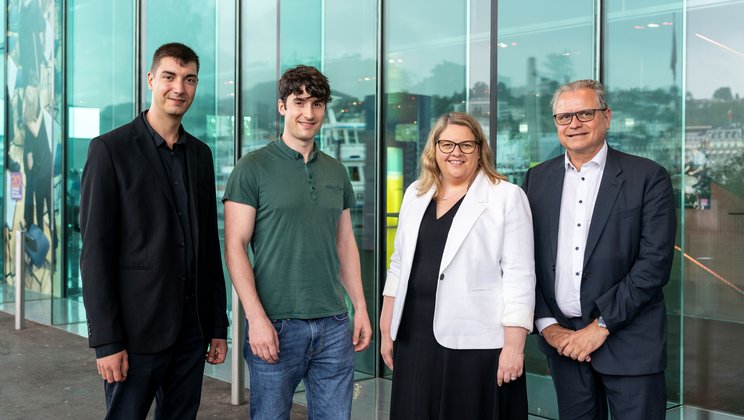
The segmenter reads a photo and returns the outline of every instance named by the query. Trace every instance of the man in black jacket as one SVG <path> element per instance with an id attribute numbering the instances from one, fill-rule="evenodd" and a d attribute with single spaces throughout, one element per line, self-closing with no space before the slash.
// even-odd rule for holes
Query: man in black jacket
<path id="1" fill-rule="evenodd" d="M 199 58 L 188 46 L 172 43 L 156 49 L 147 85 L 152 92 L 151 107 L 128 124 L 92 140 L 82 178 L 80 221 L 83 243 L 81 262 L 84 301 L 88 319 L 89 344 L 96 352 L 98 370 L 104 380 L 108 418 L 144 419 L 157 393 L 157 418 L 195 418 L 199 406 L 205 357 L 212 365 L 224 362 L 227 349 L 226 293 L 218 240 L 215 185 L 212 155 L 208 147 L 182 129 L 181 120 L 193 101 L 198 81 Z"/>

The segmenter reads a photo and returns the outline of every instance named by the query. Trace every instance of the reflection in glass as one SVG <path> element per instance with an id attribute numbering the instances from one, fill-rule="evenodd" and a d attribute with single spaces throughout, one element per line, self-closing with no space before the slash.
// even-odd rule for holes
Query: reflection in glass
<path id="1" fill-rule="evenodd" d="M 499 2 L 498 21 L 497 60 L 498 72 L 496 129 L 497 169 L 515 183 L 521 184 L 526 169 L 564 152 L 559 143 L 549 103 L 555 88 L 568 81 L 585 78 L 593 78 L 594 60 L 592 43 L 594 18 L 591 1 L 565 8 L 565 4 L 547 1 L 540 1 L 536 3 Z M 530 413 L 557 419 L 557 404 L 545 357 L 537 347 L 534 337 L 528 337 L 525 364 L 529 375 L 528 382 Z"/>
<path id="2" fill-rule="evenodd" d="M 65 293 L 70 302 L 60 302 L 59 308 L 60 314 L 76 312 L 74 306 L 78 306 L 81 313 L 78 319 L 59 319 L 61 323 L 79 322 L 84 320 L 82 304 L 75 305 L 72 301 L 82 302 L 82 287 L 79 264 L 81 245 L 79 218 L 80 180 L 87 156 L 88 146 L 91 139 L 130 121 L 134 116 L 135 105 L 134 66 L 121 66 L 122 61 L 134 63 L 134 49 L 132 43 L 134 32 L 134 1 L 110 3 L 89 0 L 79 0 L 68 4 L 67 16 L 71 24 L 67 25 L 67 62 L 72 64 L 67 69 L 66 103 L 68 107 L 66 115 L 68 130 L 65 134 L 66 162 L 65 208 L 64 223 L 67 269 L 64 284 Z M 104 90 L 101 86 L 110 87 Z"/>
<path id="3" fill-rule="evenodd" d="M 740 358 L 744 328 L 744 313 L 741 309 L 744 304 L 744 261 L 741 257 L 741 245 L 744 240 L 744 78 L 744 34 L 740 17 L 744 15 L 744 1 L 697 1 L 688 1 L 686 40 L 687 54 L 685 105 L 684 155 L 679 187 L 684 199 L 684 321 L 685 340 L 684 367 L 685 403 L 744 415 L 744 402 L 741 398 L 740 386 L 744 371 Z"/>
<path id="4" fill-rule="evenodd" d="M 652 2 L 658 8 L 649 8 L 650 3 L 636 4 L 613 4 L 608 8 L 607 31 L 605 50 L 605 82 L 608 101 L 613 112 L 611 125 L 607 140 L 610 146 L 631 154 L 648 158 L 661 164 L 668 170 L 673 180 L 680 180 L 681 163 L 682 121 L 681 68 L 677 59 L 681 54 L 681 45 L 677 41 L 681 35 L 682 2 L 678 0 L 656 0 Z M 682 265 L 677 253 L 672 269 L 670 280 L 664 290 L 668 316 L 667 354 L 668 358 L 666 373 L 668 406 L 681 404 L 681 305 Z M 678 224 L 676 245 L 682 247 L 682 222 Z M 681 193 L 677 187 L 674 198 L 679 202 Z"/>

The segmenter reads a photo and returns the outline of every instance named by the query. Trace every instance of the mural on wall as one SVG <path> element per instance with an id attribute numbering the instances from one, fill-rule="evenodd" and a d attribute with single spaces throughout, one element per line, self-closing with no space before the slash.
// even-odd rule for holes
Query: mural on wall
<path id="1" fill-rule="evenodd" d="M 10 0 L 8 4 L 8 26 L 6 42 L 7 50 L 6 123 L 6 168 L 5 225 L 6 245 L 5 252 L 6 282 L 17 285 L 18 279 L 14 272 L 16 231 L 21 230 L 25 231 L 25 243 L 22 257 L 26 267 L 23 283 L 27 289 L 48 294 L 52 294 L 52 276 L 57 238 L 53 199 L 53 181 L 55 177 L 55 153 L 59 127 L 53 116 L 57 113 L 55 102 L 55 85 L 59 79 L 55 66 L 56 45 L 55 26 L 55 0 Z"/>

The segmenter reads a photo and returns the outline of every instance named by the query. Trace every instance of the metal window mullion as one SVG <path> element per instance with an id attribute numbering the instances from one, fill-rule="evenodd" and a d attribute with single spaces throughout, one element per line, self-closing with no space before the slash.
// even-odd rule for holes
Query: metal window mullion
<path id="1" fill-rule="evenodd" d="M 595 0 L 594 35 L 594 49 L 595 53 L 594 72 L 594 78 L 604 84 L 604 76 L 603 72 L 604 68 L 603 63 L 603 51 L 605 19 L 604 12 L 604 0 Z"/>
<path id="2" fill-rule="evenodd" d="M 232 314 L 231 319 L 232 337 L 231 362 L 231 405 L 239 405 L 245 402 L 245 368 L 243 358 L 243 354 L 245 327 L 245 315 L 236 290 L 232 286 L 231 291 Z M 234 165 L 242 155 L 242 142 L 243 132 L 241 95 L 242 87 L 241 66 L 242 60 L 241 25 L 242 19 L 241 0 L 235 0 L 235 24 L 234 75 L 235 79 L 234 110 L 235 114 L 234 121 Z"/>
<path id="3" fill-rule="evenodd" d="M 375 281 L 375 296 L 380 297 L 375 307 L 375 323 L 379 323 L 382 302 L 384 298 L 381 298 L 382 288 L 387 262 L 384 257 L 387 253 L 386 246 L 386 189 L 382 187 L 387 184 L 385 177 L 387 164 L 385 155 L 386 147 L 384 142 L 385 124 L 385 111 L 386 105 L 384 87 L 385 74 L 384 69 L 385 58 L 384 37 L 384 6 L 385 0 L 378 0 L 377 5 L 377 50 L 376 101 L 375 105 L 376 117 L 376 132 L 374 138 L 376 155 L 374 159 L 376 163 L 374 170 L 376 206 L 374 220 L 376 224 L 374 244 L 377 253 L 374 277 Z M 380 352 L 376 352 L 376 377 L 384 377 L 384 365 Z M 378 343 L 381 340 L 378 333 Z"/>

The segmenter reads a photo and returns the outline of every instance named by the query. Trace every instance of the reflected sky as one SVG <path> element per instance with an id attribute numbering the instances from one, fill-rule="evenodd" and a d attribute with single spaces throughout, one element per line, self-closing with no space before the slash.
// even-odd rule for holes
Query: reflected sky
<path id="1" fill-rule="evenodd" d="M 733 95 L 744 96 L 744 27 L 741 22 L 744 15 L 744 1 L 702 1 L 687 1 L 691 8 L 688 15 L 687 42 L 687 90 L 696 98 L 710 98 L 716 89 L 723 87 L 730 87 Z"/>

